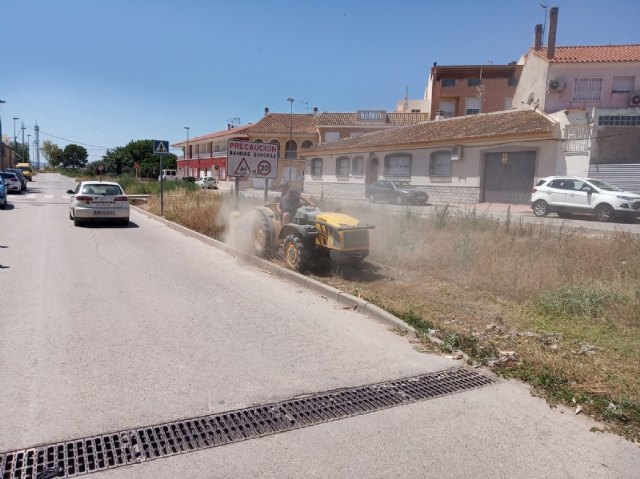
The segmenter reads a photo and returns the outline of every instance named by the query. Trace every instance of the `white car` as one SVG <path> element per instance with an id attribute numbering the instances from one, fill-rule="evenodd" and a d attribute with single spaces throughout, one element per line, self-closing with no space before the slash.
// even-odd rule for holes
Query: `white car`
<path id="1" fill-rule="evenodd" d="M 10 172 L 0 171 L 0 176 L 2 180 L 7 191 L 12 192 L 20 193 L 22 190 L 22 184 L 18 176 L 14 173 Z"/>
<path id="2" fill-rule="evenodd" d="M 217 189 L 218 187 L 218 183 L 216 178 L 212 177 L 202 177 L 197 180 L 196 181 L 195 183 L 202 188 L 213 189 Z"/>
<path id="3" fill-rule="evenodd" d="M 640 194 L 627 192 L 598 179 L 569 176 L 553 176 L 540 179 L 532 190 L 531 207 L 535 216 L 542 217 L 554 212 L 561 217 L 565 217 L 571 214 L 585 214 L 595 216 L 599 221 L 608 222 L 616 218 L 625 219 L 634 219 L 640 216 Z"/>
<path id="4" fill-rule="evenodd" d="M 74 221 L 74 225 L 78 226 L 85 221 L 114 221 L 126 226 L 129 224 L 130 208 L 128 198 L 119 184 L 114 182 L 98 181 L 84 181 L 79 183 L 74 190 L 68 190 L 66 193 L 71 195 L 69 207 L 69 217 Z"/>

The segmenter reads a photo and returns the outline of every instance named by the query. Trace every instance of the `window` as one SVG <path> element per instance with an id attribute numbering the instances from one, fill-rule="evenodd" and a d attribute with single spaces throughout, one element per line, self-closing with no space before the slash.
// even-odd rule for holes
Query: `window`
<path id="1" fill-rule="evenodd" d="M 257 139 L 253 141 L 255 142 L 253 143 L 263 143 L 263 140 L 259 139 Z"/>
<path id="2" fill-rule="evenodd" d="M 456 100 L 440 100 L 440 106 L 439 110 L 444 118 L 450 118 L 455 116 L 456 104 Z"/>
<path id="3" fill-rule="evenodd" d="M 318 177 L 322 176 L 322 172 L 323 160 L 322 158 L 313 158 L 311 162 L 311 175 L 317 177 Z"/>
<path id="4" fill-rule="evenodd" d="M 469 97 L 465 99 L 465 115 L 479 114 L 481 110 L 481 99 L 474 97 Z"/>
<path id="5" fill-rule="evenodd" d="M 349 158 L 347 157 L 339 157 L 336 161 L 336 176 L 341 177 L 348 177 L 349 175 Z"/>
<path id="6" fill-rule="evenodd" d="M 518 82 L 518 79 L 513 75 L 508 78 L 508 86 L 517 86 Z"/>
<path id="7" fill-rule="evenodd" d="M 431 153 L 429 168 L 429 175 L 432 177 L 451 177 L 451 152 L 445 151 L 438 152 Z"/>
<path id="8" fill-rule="evenodd" d="M 588 77 L 586 78 L 576 78 L 574 84 L 573 101 L 599 101 L 601 98 L 601 92 L 603 79 L 596 77 Z"/>
<path id="9" fill-rule="evenodd" d="M 453 78 L 442 78 L 441 81 L 441 86 L 444 87 L 454 87 L 456 82 L 457 81 Z"/>
<path id="10" fill-rule="evenodd" d="M 306 140 L 302 143 L 301 148 L 302 149 L 304 149 L 313 147 L 313 142 L 309 140 Z"/>
<path id="11" fill-rule="evenodd" d="M 407 153 L 393 153 L 385 156 L 384 163 L 384 175 L 388 177 L 403 177 L 407 178 L 411 176 L 411 155 Z"/>
<path id="12" fill-rule="evenodd" d="M 635 77 L 631 76 L 614 76 L 613 79 L 613 84 L 612 93 L 631 93 L 634 89 Z"/>
<path id="13" fill-rule="evenodd" d="M 352 159 L 352 175 L 355 176 L 363 176 L 364 172 L 363 167 L 364 163 L 364 159 L 362 156 L 358 156 Z"/>
<path id="14" fill-rule="evenodd" d="M 288 159 L 296 159 L 297 157 L 297 143 L 294 141 L 290 140 L 286 142 L 285 147 L 285 158 Z"/>
<path id="15" fill-rule="evenodd" d="M 598 126 L 632 126 L 636 127 L 640 126 L 640 115 L 603 115 L 598 117 Z"/>
<path id="16" fill-rule="evenodd" d="M 473 86 L 478 86 L 482 85 L 482 79 L 480 78 L 469 78 L 467 84 L 468 82 L 468 86 L 472 87 Z"/>
<path id="17" fill-rule="evenodd" d="M 328 143 L 339 140 L 340 138 L 340 133 L 338 132 L 331 132 L 327 131 L 329 132 L 325 132 L 325 143 Z"/>

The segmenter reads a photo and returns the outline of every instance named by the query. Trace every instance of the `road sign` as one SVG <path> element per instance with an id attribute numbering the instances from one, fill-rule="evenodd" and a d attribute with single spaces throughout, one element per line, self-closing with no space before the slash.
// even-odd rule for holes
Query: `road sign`
<path id="1" fill-rule="evenodd" d="M 228 177 L 250 177 L 268 179 L 277 179 L 278 145 L 267 143 L 263 143 L 229 140 L 227 148 Z"/>
<path id="2" fill-rule="evenodd" d="M 164 140 L 152 140 L 153 150 L 153 155 L 160 155 L 164 156 L 169 154 L 169 142 Z"/>
<path id="3" fill-rule="evenodd" d="M 135 162 L 137 163 L 134 163 L 134 169 L 139 169 L 140 167 L 139 163 Z"/>

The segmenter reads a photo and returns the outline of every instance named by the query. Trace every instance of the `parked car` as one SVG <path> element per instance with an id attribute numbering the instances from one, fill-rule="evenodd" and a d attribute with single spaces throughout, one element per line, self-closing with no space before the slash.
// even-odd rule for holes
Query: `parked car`
<path id="1" fill-rule="evenodd" d="M 216 178 L 214 177 L 200 177 L 195 183 L 202 188 L 213 189 L 217 189 L 218 187 L 218 183 Z"/>
<path id="2" fill-rule="evenodd" d="M 0 182 L 0 209 L 5 209 L 7 204 L 7 191 L 5 187 L 3 182 Z"/>
<path id="3" fill-rule="evenodd" d="M 539 180 L 532 190 L 531 207 L 535 216 L 542 217 L 546 216 L 550 213 L 557 213 L 561 218 L 573 214 L 580 214 L 593 215 L 600 221 L 606 222 L 619 218 L 623 219 L 636 218 L 640 216 L 640 194 L 628 192 L 600 180 L 591 178 L 568 176 L 551 176 Z"/>
<path id="4" fill-rule="evenodd" d="M 427 192 L 412 185 L 408 181 L 390 180 L 381 180 L 366 186 L 365 194 L 371 203 L 378 201 L 387 201 L 399 204 L 407 204 L 422 205 L 427 204 L 429 196 Z"/>
<path id="5" fill-rule="evenodd" d="M 22 184 L 20 180 L 16 174 L 11 172 L 1 171 L 0 175 L 6 188 L 10 192 L 15 192 L 20 193 L 22 190 Z"/>
<path id="6" fill-rule="evenodd" d="M 15 168 L 6 168 L 2 171 L 14 173 L 17 175 L 21 182 L 21 191 L 25 191 L 27 188 L 27 179 L 24 175 L 22 171 L 22 170 Z"/>
<path id="7" fill-rule="evenodd" d="M 163 169 L 161 173 L 161 175 L 159 175 L 158 180 L 160 181 L 161 179 L 165 181 L 174 181 L 178 179 L 177 172 L 176 170 L 170 169 Z"/>
<path id="8" fill-rule="evenodd" d="M 123 226 L 127 226 L 129 222 L 130 208 L 128 198 L 119 184 L 114 182 L 98 181 L 85 181 L 79 183 L 74 190 L 68 190 L 66 193 L 71 195 L 69 207 L 69 218 L 73 220 L 75 226 L 79 226 L 83 221 L 115 221 L 120 222 Z"/>

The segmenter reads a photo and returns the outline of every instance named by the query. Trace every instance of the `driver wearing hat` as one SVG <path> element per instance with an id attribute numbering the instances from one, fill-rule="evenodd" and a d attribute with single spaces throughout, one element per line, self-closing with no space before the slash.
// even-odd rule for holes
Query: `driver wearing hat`
<path id="1" fill-rule="evenodd" d="M 281 193 L 277 206 L 278 213 L 281 215 L 283 224 L 289 223 L 297 210 L 302 204 L 310 206 L 315 206 L 315 204 L 307 197 L 295 189 L 291 189 L 288 181 L 284 180 L 279 185 Z"/>

